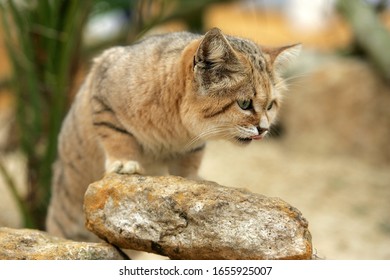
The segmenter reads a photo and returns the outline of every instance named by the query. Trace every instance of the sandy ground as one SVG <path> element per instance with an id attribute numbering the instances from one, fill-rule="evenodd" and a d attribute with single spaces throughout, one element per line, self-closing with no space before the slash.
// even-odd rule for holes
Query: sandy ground
<path id="1" fill-rule="evenodd" d="M 389 186 L 390 178 L 389 168 L 380 168 L 371 166 L 355 158 L 333 155 L 326 157 L 311 154 L 299 153 L 289 151 L 289 142 L 269 139 L 259 143 L 254 143 L 244 148 L 222 141 L 209 144 L 201 170 L 201 175 L 205 178 L 227 186 L 244 187 L 254 192 L 270 196 L 280 197 L 292 205 L 298 208 L 309 221 L 309 228 L 312 234 L 313 247 L 320 258 L 333 259 L 390 259 L 390 190 Z"/>

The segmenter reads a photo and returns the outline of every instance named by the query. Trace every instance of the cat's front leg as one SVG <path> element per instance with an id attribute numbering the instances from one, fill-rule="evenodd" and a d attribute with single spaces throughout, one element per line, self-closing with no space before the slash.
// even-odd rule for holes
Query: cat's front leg
<path id="1" fill-rule="evenodd" d="M 104 168 L 105 166 L 105 173 L 134 174 L 144 174 L 144 170 L 141 165 L 141 148 L 135 136 L 118 120 L 116 112 L 107 102 L 104 98 L 95 96 L 91 99 L 93 112 L 92 118 L 93 122 L 93 127 L 98 137 L 98 139 L 104 151 L 105 157 Z"/>
<path id="2" fill-rule="evenodd" d="M 132 174 L 145 174 L 145 171 L 141 164 L 141 160 L 140 149 L 139 145 L 135 138 L 130 134 L 120 133 L 114 134 L 109 137 L 103 137 L 100 139 L 104 150 L 105 156 L 105 173 Z"/>
<path id="3" fill-rule="evenodd" d="M 110 140 L 106 138 L 101 139 L 104 149 L 105 153 L 105 173 L 132 174 L 137 174 L 144 175 L 145 171 L 141 163 L 140 147 L 136 140 L 133 136 L 122 134 L 124 135 L 117 135 L 112 139 Z"/>

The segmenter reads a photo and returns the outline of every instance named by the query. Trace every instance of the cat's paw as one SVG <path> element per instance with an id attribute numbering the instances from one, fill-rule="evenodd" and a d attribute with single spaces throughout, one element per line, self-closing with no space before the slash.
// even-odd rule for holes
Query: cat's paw
<path id="1" fill-rule="evenodd" d="M 142 174 L 144 173 L 142 168 L 140 165 L 137 161 L 123 161 L 117 160 L 106 164 L 106 173 L 110 173 L 127 174 Z"/>

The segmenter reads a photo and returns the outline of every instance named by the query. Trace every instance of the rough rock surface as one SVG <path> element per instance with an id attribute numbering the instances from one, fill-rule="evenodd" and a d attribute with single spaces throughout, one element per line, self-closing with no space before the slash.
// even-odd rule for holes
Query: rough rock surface
<path id="1" fill-rule="evenodd" d="M 94 260 L 105 259 L 109 260 L 114 259 L 124 259 L 124 256 L 112 245 L 105 243 L 95 243 L 77 242 L 63 239 L 51 236 L 44 232 L 36 230 L 26 229 L 14 229 L 2 227 L 0 230 L 0 259 L 7 260 Z"/>
<path id="2" fill-rule="evenodd" d="M 86 226 L 101 238 L 122 248 L 138 250 L 165 255 L 172 259 L 312 259 L 311 237 L 307 222 L 298 210 L 278 198 L 270 198 L 244 190 L 224 187 L 212 182 L 196 182 L 173 176 L 157 177 L 134 176 L 112 174 L 90 185 L 85 196 Z"/>

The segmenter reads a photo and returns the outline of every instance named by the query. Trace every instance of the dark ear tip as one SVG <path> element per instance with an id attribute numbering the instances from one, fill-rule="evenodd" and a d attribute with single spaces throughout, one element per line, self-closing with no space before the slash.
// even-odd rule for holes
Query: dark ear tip
<path id="1" fill-rule="evenodd" d="M 300 42 L 290 45 L 290 47 L 295 48 L 301 48 L 302 50 L 303 46 L 303 43 Z"/>
<path id="2" fill-rule="evenodd" d="M 207 35 L 216 36 L 214 35 L 222 34 L 222 33 L 221 29 L 217 28 L 218 27 L 213 27 L 213 28 L 209 30 L 206 34 Z"/>

